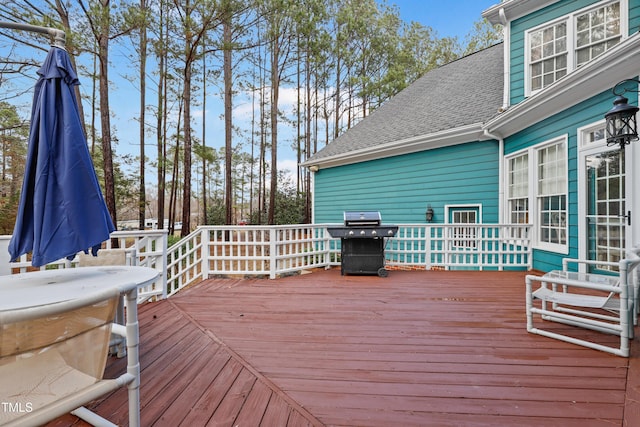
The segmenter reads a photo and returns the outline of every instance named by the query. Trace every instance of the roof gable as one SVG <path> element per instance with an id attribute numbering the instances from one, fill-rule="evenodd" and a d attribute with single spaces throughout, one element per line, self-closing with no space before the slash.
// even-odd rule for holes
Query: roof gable
<path id="1" fill-rule="evenodd" d="M 430 136 L 440 141 L 443 134 L 454 135 L 459 128 L 465 136 L 464 142 L 470 142 L 467 132 L 472 125 L 480 132 L 482 124 L 496 115 L 503 102 L 503 43 L 491 47 L 469 55 L 430 71 L 393 97 L 368 116 L 306 161 L 303 165 L 323 165 L 331 160 L 331 166 L 359 161 L 370 152 L 376 158 L 401 154 L 404 146 L 410 152 L 443 146 L 442 142 L 430 144 Z M 350 154 L 359 154 L 359 159 L 350 159 Z"/>

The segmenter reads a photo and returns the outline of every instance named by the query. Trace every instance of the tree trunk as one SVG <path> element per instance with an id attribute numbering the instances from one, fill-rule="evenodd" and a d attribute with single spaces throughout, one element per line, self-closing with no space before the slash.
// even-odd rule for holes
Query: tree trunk
<path id="1" fill-rule="evenodd" d="M 158 53 L 159 59 L 158 103 L 157 124 L 157 179 L 158 183 L 157 190 L 157 213 L 158 229 L 164 229 L 165 192 L 166 184 L 166 139 L 167 115 L 165 114 L 167 106 L 166 67 L 166 57 L 167 53 L 166 44 L 168 41 L 166 38 L 164 16 L 164 5 L 162 2 L 160 6 L 159 29 L 160 32 L 159 39 L 160 52 Z"/>
<path id="2" fill-rule="evenodd" d="M 271 159 L 270 182 L 269 207 L 268 212 L 268 224 L 275 224 L 275 208 L 277 190 L 278 174 L 277 165 L 278 131 L 278 111 L 279 89 L 280 82 L 279 77 L 280 46 L 278 37 L 277 36 L 272 43 L 271 62 L 271 105 L 270 109 L 271 131 Z"/>
<path id="3" fill-rule="evenodd" d="M 233 192 L 232 171 L 233 167 L 232 162 L 233 157 L 232 138 L 232 59 L 231 44 L 232 40 L 231 25 L 231 11 L 225 10 L 223 20 L 223 45 L 224 49 L 223 54 L 224 94 L 224 116 L 225 138 L 225 224 L 233 224 Z"/>
<path id="4" fill-rule="evenodd" d="M 146 24 L 140 30 L 140 38 L 139 42 L 140 52 L 140 68 L 139 72 L 140 84 L 140 121 L 139 126 L 140 154 L 140 166 L 139 197 L 139 230 L 145 230 L 146 204 L 145 175 L 145 127 L 146 87 L 146 73 L 147 41 Z M 140 7 L 144 14 L 146 11 L 146 0 L 140 0 Z"/>
<path id="5" fill-rule="evenodd" d="M 109 44 L 109 25 L 110 21 L 107 17 L 106 22 L 100 22 L 100 34 L 98 34 L 98 44 L 99 58 L 100 78 L 99 85 L 102 144 L 103 164 L 105 186 L 105 202 L 110 213 L 114 225 L 117 230 L 117 216 L 115 194 L 115 186 L 113 164 L 113 156 L 111 144 L 111 130 L 110 119 L 109 96 L 108 62 Z M 102 7 L 107 10 L 110 7 L 109 0 L 101 0 Z M 110 16 L 107 12 L 105 16 Z"/>

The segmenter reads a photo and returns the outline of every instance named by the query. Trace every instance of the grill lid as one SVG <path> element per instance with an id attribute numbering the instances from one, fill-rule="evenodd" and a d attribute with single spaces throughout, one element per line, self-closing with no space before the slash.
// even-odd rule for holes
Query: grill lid
<path id="1" fill-rule="evenodd" d="M 376 211 L 344 211 L 344 226 L 377 226 L 381 224 L 381 216 L 380 212 Z"/>

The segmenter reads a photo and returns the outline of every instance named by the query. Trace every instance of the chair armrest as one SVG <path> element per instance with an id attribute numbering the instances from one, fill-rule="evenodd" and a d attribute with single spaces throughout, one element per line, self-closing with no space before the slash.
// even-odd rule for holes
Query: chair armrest
<path id="1" fill-rule="evenodd" d="M 526 275 L 526 281 L 527 285 L 531 285 L 535 282 L 569 286 L 600 291 L 621 294 L 622 290 L 621 286 L 577 280 L 575 280 L 557 277 L 559 278 L 546 277 L 531 275 Z"/>
<path id="2" fill-rule="evenodd" d="M 619 262 L 601 261 L 591 260 L 571 258 L 563 258 L 563 271 L 568 271 L 568 265 L 571 264 L 595 265 L 614 266 L 619 266 Z"/>

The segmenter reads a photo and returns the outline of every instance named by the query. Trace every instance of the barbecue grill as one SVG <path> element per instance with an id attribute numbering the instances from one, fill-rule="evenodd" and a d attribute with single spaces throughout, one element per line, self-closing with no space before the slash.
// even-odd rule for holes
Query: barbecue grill
<path id="1" fill-rule="evenodd" d="M 376 274 L 381 277 L 385 277 L 389 274 L 384 267 L 385 263 L 384 246 L 386 237 L 393 237 L 398 230 L 398 226 L 382 224 L 380 212 L 374 211 L 358 211 L 354 212 L 344 212 L 344 227 L 329 227 L 327 230 L 332 237 L 341 239 L 341 274 Z"/>

